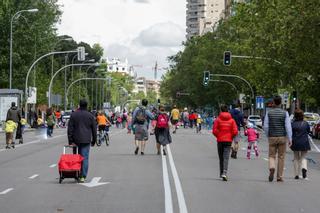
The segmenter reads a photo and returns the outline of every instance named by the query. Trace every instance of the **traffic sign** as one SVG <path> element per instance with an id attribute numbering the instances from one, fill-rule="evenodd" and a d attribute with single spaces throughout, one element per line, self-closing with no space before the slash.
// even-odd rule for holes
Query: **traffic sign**
<path id="1" fill-rule="evenodd" d="M 264 97 L 260 96 L 256 96 L 256 109 L 264 109 Z"/>

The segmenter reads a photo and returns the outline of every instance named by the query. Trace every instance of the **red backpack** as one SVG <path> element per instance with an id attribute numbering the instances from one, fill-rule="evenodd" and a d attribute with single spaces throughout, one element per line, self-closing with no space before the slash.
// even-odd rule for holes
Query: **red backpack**
<path id="1" fill-rule="evenodd" d="M 159 114 L 158 118 L 157 119 L 157 123 L 156 127 L 159 128 L 167 128 L 169 127 L 168 123 L 168 119 L 166 114 Z"/>

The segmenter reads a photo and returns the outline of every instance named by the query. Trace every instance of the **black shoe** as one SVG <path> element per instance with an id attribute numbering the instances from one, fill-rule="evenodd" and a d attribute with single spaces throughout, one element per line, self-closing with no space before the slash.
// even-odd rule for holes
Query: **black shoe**
<path id="1" fill-rule="evenodd" d="M 237 152 L 232 150 L 231 157 L 231 158 L 236 159 L 237 159 Z"/>
<path id="2" fill-rule="evenodd" d="M 7 145 L 5 148 L 8 149 L 12 148 L 11 147 Z"/>
<path id="3" fill-rule="evenodd" d="M 141 152 L 141 155 L 144 155 L 144 152 Z"/>
<path id="4" fill-rule="evenodd" d="M 137 147 L 134 152 L 136 156 L 138 154 L 139 148 L 140 147 Z"/>
<path id="5" fill-rule="evenodd" d="M 272 182 L 274 178 L 275 169 L 273 168 L 271 169 L 270 170 L 269 179 L 268 177 L 270 183 L 271 182 Z"/>
<path id="6" fill-rule="evenodd" d="M 15 148 L 15 143 L 12 143 L 11 146 L 11 148 Z"/>
<path id="7" fill-rule="evenodd" d="M 277 182 L 284 182 L 283 178 L 279 177 L 281 178 L 277 178 Z"/>
<path id="8" fill-rule="evenodd" d="M 163 151 L 163 155 L 166 155 L 166 152 L 164 148 Z"/>
<path id="9" fill-rule="evenodd" d="M 299 179 L 299 178 L 298 174 L 296 177 L 295 175 L 295 179 Z"/>
<path id="10" fill-rule="evenodd" d="M 19 144 L 23 144 L 23 140 L 22 142 L 20 139 Z"/>
<path id="11" fill-rule="evenodd" d="M 160 155 L 161 154 L 159 149 L 157 152 L 157 155 Z"/>
<path id="12" fill-rule="evenodd" d="M 302 169 L 302 176 L 305 180 L 307 177 L 307 170 L 306 169 Z"/>

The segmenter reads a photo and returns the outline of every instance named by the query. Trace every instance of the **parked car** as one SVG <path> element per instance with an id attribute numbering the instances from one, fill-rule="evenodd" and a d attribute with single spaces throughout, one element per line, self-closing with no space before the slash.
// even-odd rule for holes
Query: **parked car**
<path id="1" fill-rule="evenodd" d="M 312 136 L 315 138 L 320 139 L 320 118 L 311 128 Z"/>
<path id="2" fill-rule="evenodd" d="M 306 112 L 304 114 L 304 120 L 310 125 L 311 131 L 312 129 L 312 128 L 320 118 L 319 114 L 316 113 Z"/>
<path id="3" fill-rule="evenodd" d="M 262 120 L 260 116 L 258 115 L 250 115 L 247 120 L 247 121 L 251 123 L 255 126 L 262 127 Z"/>

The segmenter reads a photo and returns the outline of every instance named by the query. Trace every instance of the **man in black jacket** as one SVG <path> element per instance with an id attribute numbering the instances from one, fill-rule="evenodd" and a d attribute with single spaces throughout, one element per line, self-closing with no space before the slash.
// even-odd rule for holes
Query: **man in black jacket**
<path id="1" fill-rule="evenodd" d="M 96 121 L 94 117 L 91 113 L 87 111 L 87 100 L 80 100 L 80 108 L 76 111 L 72 113 L 69 121 L 68 128 L 68 140 L 70 145 L 75 144 L 78 148 L 79 153 L 84 159 L 82 163 L 80 182 L 84 182 L 88 172 L 89 162 L 89 158 L 90 142 L 92 146 L 96 143 L 97 133 Z"/>

